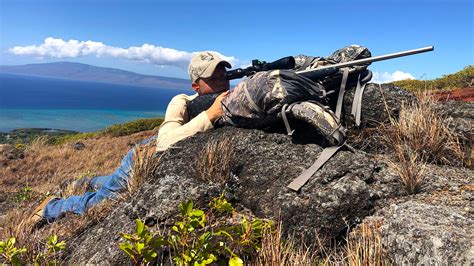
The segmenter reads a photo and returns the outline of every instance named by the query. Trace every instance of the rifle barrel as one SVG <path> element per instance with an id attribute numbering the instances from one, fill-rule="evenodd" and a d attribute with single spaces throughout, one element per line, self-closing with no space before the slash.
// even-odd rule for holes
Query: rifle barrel
<path id="1" fill-rule="evenodd" d="M 325 69 L 334 68 L 340 68 L 348 66 L 363 64 L 368 63 L 385 60 L 393 58 L 401 57 L 415 54 L 422 53 L 434 50 L 434 46 L 426 46 L 428 47 L 424 47 L 416 49 L 399 52 L 378 56 L 361 59 L 337 64 L 324 66 L 313 69 L 297 71 L 296 73 L 298 74 L 302 74 Z"/>

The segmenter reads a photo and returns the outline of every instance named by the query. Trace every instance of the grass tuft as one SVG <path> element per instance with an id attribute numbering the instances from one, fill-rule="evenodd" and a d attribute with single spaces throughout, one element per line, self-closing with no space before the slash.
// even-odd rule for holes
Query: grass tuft
<path id="1" fill-rule="evenodd" d="M 151 179 L 154 175 L 160 163 L 161 156 L 159 157 L 154 156 L 156 150 L 154 141 L 150 142 L 152 143 L 137 145 L 134 150 L 134 156 L 135 158 L 133 167 L 129 177 L 127 186 L 129 194 L 134 194 L 141 186 L 145 180 Z"/>
<path id="2" fill-rule="evenodd" d="M 390 265 L 386 255 L 383 249 L 381 233 L 379 228 L 382 224 L 382 220 L 377 220 L 379 221 L 364 222 L 352 231 L 349 235 L 347 241 L 347 246 L 345 250 L 347 261 L 345 262 L 349 265 Z"/>
<path id="3" fill-rule="evenodd" d="M 320 261 L 315 248 L 316 244 L 312 247 L 308 247 L 301 241 L 297 241 L 293 236 L 286 239 L 283 238 L 281 221 L 276 228 L 270 228 L 264 231 L 262 238 L 262 246 L 261 248 L 253 259 L 251 265 L 279 266 L 290 265 L 300 265 L 304 266 L 308 265 L 318 265 Z"/>
<path id="4" fill-rule="evenodd" d="M 398 121 L 392 118 L 389 124 L 383 127 L 383 141 L 392 152 L 393 157 L 386 158 L 387 163 L 400 177 L 402 182 L 409 193 L 417 193 L 423 180 L 423 175 L 426 164 L 431 163 L 457 165 L 462 164 L 463 158 L 463 152 L 458 138 L 450 129 L 446 119 L 435 111 L 435 103 L 427 92 L 417 93 L 418 102 L 407 104 L 402 104 Z"/>
<path id="5" fill-rule="evenodd" d="M 196 156 L 195 163 L 195 173 L 197 178 L 201 180 L 214 182 L 220 184 L 222 184 L 229 178 L 235 157 L 235 150 L 233 144 L 232 138 L 228 136 L 217 139 L 210 139 L 201 152 Z"/>

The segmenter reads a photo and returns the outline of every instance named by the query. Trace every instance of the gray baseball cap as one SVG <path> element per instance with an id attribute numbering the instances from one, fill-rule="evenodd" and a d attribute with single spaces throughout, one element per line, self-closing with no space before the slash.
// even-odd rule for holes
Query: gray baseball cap
<path id="1" fill-rule="evenodd" d="M 208 51 L 197 53 L 191 60 L 188 68 L 188 72 L 192 83 L 194 83 L 200 78 L 207 78 L 211 76 L 218 65 L 222 63 L 226 68 L 231 68 L 231 64 L 220 57 L 216 52 Z"/>

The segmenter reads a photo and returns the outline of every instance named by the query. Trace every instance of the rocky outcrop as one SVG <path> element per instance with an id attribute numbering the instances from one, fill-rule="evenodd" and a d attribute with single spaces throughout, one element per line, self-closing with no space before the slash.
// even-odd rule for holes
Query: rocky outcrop
<path id="1" fill-rule="evenodd" d="M 474 211 L 473 207 L 474 195 L 474 172 L 465 168 L 429 165 L 420 193 L 413 195 L 407 195 L 402 191 L 396 193 L 395 184 L 389 181 L 395 176 L 389 172 L 382 173 L 376 178 L 375 193 L 379 192 L 382 198 L 376 203 L 374 215 L 365 218 L 364 222 L 382 221 L 381 231 L 383 245 L 390 260 L 396 264 L 450 265 L 469 264 L 474 262 Z"/>
<path id="2" fill-rule="evenodd" d="M 317 235 L 326 238 L 334 238 L 346 231 L 346 223 L 356 223 L 371 213 L 374 200 L 369 192 L 369 185 L 373 180 L 374 174 L 380 166 L 366 154 L 359 152 L 341 151 L 315 176 L 298 193 L 290 191 L 286 186 L 303 170 L 311 165 L 323 149 L 314 144 L 294 144 L 290 136 L 274 133 L 266 133 L 262 131 L 227 127 L 204 134 L 200 134 L 179 143 L 181 148 L 171 149 L 161 156 L 159 168 L 154 179 L 146 183 L 131 202 L 125 202 L 118 208 L 103 222 L 95 226 L 75 242 L 78 246 L 73 250 L 70 260 L 80 264 L 105 262 L 114 263 L 122 262 L 119 255 L 121 251 L 117 249 L 118 232 L 129 232 L 134 225 L 133 220 L 138 217 L 151 219 L 162 222 L 171 218 L 176 214 L 178 203 L 191 198 L 197 202 L 204 203 L 227 187 L 227 196 L 236 205 L 249 210 L 253 215 L 264 218 L 279 219 L 283 221 L 285 232 L 292 233 L 303 236 L 309 241 L 314 240 Z M 233 139 L 234 147 L 236 153 L 233 172 L 227 183 L 223 185 L 211 184 L 204 181 L 196 180 L 192 167 L 194 160 L 200 160 L 196 156 L 206 143 L 229 137 Z"/>
<path id="3" fill-rule="evenodd" d="M 440 264 L 444 265 L 461 264 L 468 264 L 474 262 L 474 250 L 473 215 L 461 207 L 426 203 L 415 200 L 410 200 L 399 204 L 393 204 L 383 209 L 384 215 L 384 223 L 381 228 L 383 242 L 392 261 L 396 264 L 420 264 L 427 265 Z"/>
<path id="4" fill-rule="evenodd" d="M 105 220 L 91 227 L 70 242 L 67 262 L 77 264 L 100 263 L 128 263 L 128 258 L 116 247 L 120 241 L 119 232 L 131 232 L 137 217 L 163 228 L 170 225 L 176 215 L 178 203 L 192 198 L 197 205 L 202 207 L 213 197 L 225 190 L 226 196 L 237 208 L 246 210 L 249 214 L 257 217 L 282 220 L 284 234 L 296 234 L 311 243 L 317 237 L 323 240 L 337 238 L 346 235 L 348 227 L 372 219 L 381 219 L 383 240 L 389 256 L 394 262 L 421 263 L 472 263 L 473 232 L 472 201 L 473 171 L 463 168 L 430 166 L 420 193 L 413 196 L 407 195 L 395 174 L 374 155 L 358 150 L 341 150 L 317 172 L 299 192 L 290 191 L 286 186 L 305 169 L 312 165 L 323 149 L 302 134 L 296 134 L 292 137 L 284 134 L 230 127 L 225 127 L 194 136 L 178 143 L 175 147 L 159 155 L 160 164 L 153 178 L 149 179 L 130 200 L 121 202 Z M 199 155 L 206 145 L 227 138 L 232 139 L 232 149 L 236 152 L 231 173 L 221 184 L 200 180 L 194 168 L 196 160 L 200 160 Z M 395 88 L 391 88 L 400 99 L 396 100 L 386 96 L 388 107 L 395 115 L 402 99 L 411 99 L 410 95 Z M 376 85 L 369 85 L 366 92 L 374 95 L 372 99 L 379 99 Z M 366 105 L 368 112 L 378 103 Z M 380 113 L 373 109 L 372 117 L 379 117 Z M 451 199 L 454 204 L 447 204 Z"/>

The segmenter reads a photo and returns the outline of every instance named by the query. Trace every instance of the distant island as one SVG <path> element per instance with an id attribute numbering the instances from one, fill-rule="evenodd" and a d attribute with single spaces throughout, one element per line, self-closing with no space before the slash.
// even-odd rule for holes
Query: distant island
<path id="1" fill-rule="evenodd" d="M 5 73 L 26 75 L 75 80 L 96 82 L 138 86 L 158 88 L 182 89 L 190 87 L 190 83 L 188 79 L 183 79 L 159 76 L 145 75 L 123 70 L 111 68 L 98 67 L 86 64 L 70 62 L 55 62 L 51 63 L 32 64 L 22 65 L 0 65 L 0 73 Z"/>

